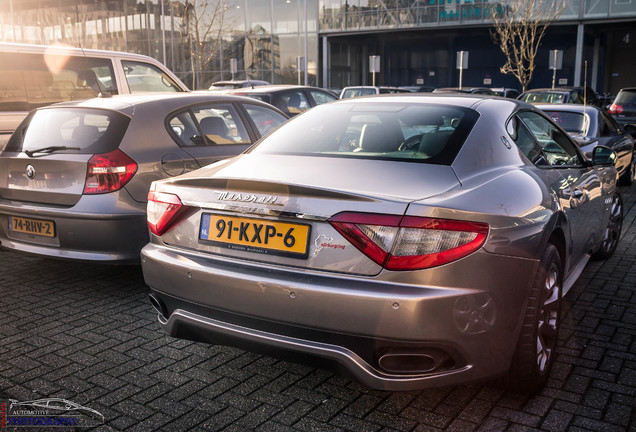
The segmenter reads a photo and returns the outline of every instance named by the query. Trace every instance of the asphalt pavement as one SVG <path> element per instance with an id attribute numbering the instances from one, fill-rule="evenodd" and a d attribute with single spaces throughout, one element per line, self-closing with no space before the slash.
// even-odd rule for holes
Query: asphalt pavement
<path id="1" fill-rule="evenodd" d="M 332 372 L 231 348 L 173 339 L 162 333 L 147 297 L 148 293 L 139 266 L 121 267 L 49 260 L 0 251 L 0 426 L 12 426 L 11 414 L 20 403 L 60 397 L 77 405 L 65 406 L 67 417 L 81 413 L 92 421 L 90 429 L 60 424 L 54 430 L 137 431 L 356 431 L 636 431 L 636 185 L 621 188 L 626 208 L 622 239 L 614 256 L 607 261 L 590 263 L 566 299 L 556 362 L 545 390 L 533 397 L 506 392 L 494 382 L 413 392 L 383 392 L 370 390 Z M 40 411 L 22 411 L 20 430 L 53 430 Z"/>

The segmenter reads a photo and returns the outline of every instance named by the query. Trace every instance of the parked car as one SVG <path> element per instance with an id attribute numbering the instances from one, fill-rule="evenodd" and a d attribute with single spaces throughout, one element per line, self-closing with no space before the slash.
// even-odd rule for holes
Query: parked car
<path id="1" fill-rule="evenodd" d="M 399 88 L 408 90 L 411 92 L 421 93 L 422 92 L 433 92 L 436 88 L 432 86 L 416 85 L 417 86 L 399 86 Z"/>
<path id="2" fill-rule="evenodd" d="M 520 91 L 516 89 L 512 88 L 506 88 L 500 87 L 498 88 L 491 88 L 492 91 L 498 96 L 514 99 L 517 99 L 520 94 Z"/>
<path id="3" fill-rule="evenodd" d="M 251 88 L 259 86 L 269 85 L 270 83 L 268 81 L 260 80 L 228 80 L 226 81 L 218 81 L 213 83 L 209 88 L 209 90 L 225 90 L 243 88 Z"/>
<path id="4" fill-rule="evenodd" d="M 593 89 L 589 87 L 585 88 L 581 87 L 561 87 L 552 89 L 550 88 L 535 89 L 529 90 L 521 94 L 518 99 L 526 102 L 535 104 L 540 103 L 581 104 L 593 105 L 601 107 L 601 103 Z"/>
<path id="5" fill-rule="evenodd" d="M 303 112 L 311 108 L 321 104 L 334 101 L 338 99 L 331 91 L 320 88 L 309 86 L 285 85 L 270 85 L 266 86 L 261 86 L 250 89 L 239 89 L 232 92 L 232 94 L 246 96 L 266 102 L 275 106 L 291 117 Z"/>
<path id="6" fill-rule="evenodd" d="M 611 116 L 621 125 L 636 124 L 636 87 L 628 88 L 621 89 L 608 110 Z M 632 136 L 636 136 L 632 132 Z"/>
<path id="7" fill-rule="evenodd" d="M 99 93 L 112 95 L 151 92 L 185 92 L 189 89 L 174 74 L 158 61 L 148 56 L 121 52 L 54 46 L 47 46 L 7 43 L 0 43 L 0 53 L 2 60 L 0 64 L 0 146 L 1 150 L 15 129 L 31 110 L 58 102 L 91 98 L 96 97 Z"/>
<path id="8" fill-rule="evenodd" d="M 343 89 L 340 95 L 340 99 L 364 96 L 381 94 L 400 93 L 410 93 L 410 90 L 404 88 L 383 86 L 348 86 Z"/>
<path id="9" fill-rule="evenodd" d="M 543 112 L 520 101 L 471 95 L 409 95 L 350 98 L 317 107 L 285 124 L 240 156 L 175 178 L 152 182 L 148 204 L 148 221 L 152 241 L 142 249 L 142 270 L 163 329 L 171 336 L 281 353 L 337 363 L 363 384 L 382 390 L 404 390 L 450 385 L 503 376 L 509 387 L 519 391 L 536 392 L 547 379 L 555 356 L 561 317 L 561 300 L 579 276 L 592 254 L 601 259 L 612 255 L 619 240 L 622 223 L 622 200 L 616 185 L 615 152 L 599 145 L 589 162 L 572 139 Z"/>
<path id="10" fill-rule="evenodd" d="M 287 117 L 274 107 L 259 101 L 228 95 L 182 93 L 167 95 L 129 95 L 62 103 L 35 110 L 23 121 L 0 154 L 0 241 L 2 248 L 50 257 L 109 262 L 139 262 L 139 250 L 148 240 L 145 210 L 149 186 L 152 181 L 181 174 L 242 152 L 258 139 L 285 121 Z"/>
<path id="11" fill-rule="evenodd" d="M 633 138 L 628 131 L 636 134 L 636 126 L 628 125 L 629 130 L 623 130 L 608 113 L 596 107 L 590 106 L 563 104 L 551 104 L 549 105 L 535 105 L 545 112 L 570 135 L 574 138 L 588 158 L 592 156 L 594 148 L 598 145 L 609 147 L 617 153 L 615 164 L 618 174 L 623 184 L 628 185 L 632 184 L 636 175 L 636 151 Z"/>
<path id="12" fill-rule="evenodd" d="M 438 88 L 433 91 L 433 93 L 458 93 L 475 94 L 496 96 L 496 93 L 489 88 L 483 87 L 463 87 L 459 88 L 455 87 L 444 87 L 442 88 Z"/>

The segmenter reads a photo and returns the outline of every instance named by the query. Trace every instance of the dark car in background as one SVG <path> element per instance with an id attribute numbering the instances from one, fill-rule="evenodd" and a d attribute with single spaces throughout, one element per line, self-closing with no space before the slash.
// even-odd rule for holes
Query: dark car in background
<path id="1" fill-rule="evenodd" d="M 242 88 L 251 88 L 259 86 L 269 85 L 270 83 L 268 81 L 258 80 L 228 80 L 226 81 L 219 81 L 215 82 L 210 86 L 208 90 L 228 90 Z"/>
<path id="2" fill-rule="evenodd" d="M 349 98 L 318 107 L 290 120 L 242 155 L 174 178 L 153 182 L 149 195 L 147 217 L 152 241 L 142 249 L 142 268 L 161 327 L 171 336 L 248 349 L 337 364 L 365 385 L 382 390 L 410 390 L 503 377 L 509 389 L 535 393 L 548 380 L 556 352 L 564 296 L 574 284 L 592 255 L 602 259 L 612 255 L 620 239 L 623 203 L 616 184 L 615 153 L 606 147 L 597 146 L 590 162 L 571 138 L 543 112 L 518 100 L 457 94 L 435 95 L 430 93 Z"/>
<path id="3" fill-rule="evenodd" d="M 424 93 L 433 92 L 436 88 L 432 86 L 416 85 L 417 86 L 399 86 L 399 88 L 408 90 L 415 93 Z"/>
<path id="4" fill-rule="evenodd" d="M 594 91 L 589 87 L 558 87 L 556 88 L 544 88 L 528 90 L 520 95 L 518 99 L 528 103 L 536 104 L 540 103 L 561 104 L 584 104 L 597 106 L 601 106 L 601 102 Z"/>
<path id="5" fill-rule="evenodd" d="M 516 89 L 512 88 L 506 88 L 501 87 L 497 88 L 491 88 L 492 91 L 498 96 L 504 97 L 512 99 L 517 99 L 520 94 L 520 91 Z"/>
<path id="6" fill-rule="evenodd" d="M 470 94 L 489 95 L 494 96 L 498 95 L 491 89 L 486 87 L 463 87 L 459 88 L 455 87 L 444 87 L 433 90 L 433 93 L 461 93 Z"/>
<path id="7" fill-rule="evenodd" d="M 250 97 L 273 105 L 291 117 L 301 113 L 321 104 L 334 101 L 338 99 L 331 91 L 316 87 L 310 86 L 286 85 L 268 85 L 251 88 L 242 88 L 231 92 L 232 94 Z"/>
<path id="8" fill-rule="evenodd" d="M 599 145 L 608 147 L 615 151 L 617 155 L 615 165 L 622 184 L 631 185 L 636 175 L 636 157 L 634 139 L 629 132 L 636 133 L 636 126 L 629 125 L 626 130 L 622 129 L 607 112 L 599 108 L 591 106 L 564 104 L 557 104 L 543 105 L 535 105 L 547 114 L 567 132 L 571 135 L 587 156 L 591 158 L 594 148 Z"/>
<path id="9" fill-rule="evenodd" d="M 140 249 L 148 240 L 145 209 L 149 187 L 152 181 L 181 174 L 241 153 L 262 136 L 287 120 L 287 116 L 272 106 L 252 99 L 206 92 L 201 93 L 184 93 L 117 96 L 56 104 L 32 111 L 19 126 L 0 155 L 0 241 L 3 248 L 55 258 L 121 263 L 138 262 Z"/>
<path id="10" fill-rule="evenodd" d="M 621 125 L 636 124 L 636 87 L 631 88 L 625 88 L 620 90 L 613 102 L 610 106 L 608 111 L 613 118 Z M 632 132 L 635 137 L 636 135 Z"/>

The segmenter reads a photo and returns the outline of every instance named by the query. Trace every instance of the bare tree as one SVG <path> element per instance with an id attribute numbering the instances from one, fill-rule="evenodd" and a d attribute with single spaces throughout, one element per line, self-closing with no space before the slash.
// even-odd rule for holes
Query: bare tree
<path id="1" fill-rule="evenodd" d="M 190 54 L 190 61 L 192 73 L 192 88 L 197 89 L 201 84 L 201 76 L 206 67 L 218 51 L 224 27 L 225 12 L 227 8 L 226 2 L 222 0 L 185 0 L 184 4 L 179 9 L 179 14 L 182 19 L 182 34 L 187 37 Z"/>
<path id="2" fill-rule="evenodd" d="M 535 62 L 539 47 L 546 31 L 547 27 L 559 17 L 565 8 L 565 0 L 511 0 L 503 2 L 492 15 L 493 27 L 491 35 L 495 43 L 500 47 L 506 58 L 506 62 L 500 69 L 503 74 L 511 74 L 516 77 L 525 91 L 532 79 L 535 68 Z"/>

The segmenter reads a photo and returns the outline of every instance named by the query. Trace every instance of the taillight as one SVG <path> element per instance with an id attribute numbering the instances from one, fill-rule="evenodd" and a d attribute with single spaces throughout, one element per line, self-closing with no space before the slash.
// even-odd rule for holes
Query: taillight
<path id="1" fill-rule="evenodd" d="M 421 217 L 384 215 L 357 213 L 340 213 L 329 220 L 336 230 L 368 257 L 378 264 L 389 270 L 413 270 L 434 267 L 454 261 L 475 252 L 484 244 L 489 231 L 488 224 L 483 223 Z"/>
<path id="2" fill-rule="evenodd" d="M 137 169 L 137 163 L 122 151 L 118 149 L 108 153 L 93 155 L 88 163 L 87 176 L 84 190 L 84 194 L 99 194 L 113 192 L 118 190 L 125 186 L 134 175 Z"/>
<path id="3" fill-rule="evenodd" d="M 620 105 L 613 104 L 609 107 L 608 112 L 611 114 L 619 114 L 623 112 L 623 107 Z"/>
<path id="4" fill-rule="evenodd" d="M 176 224 L 182 212 L 185 208 L 177 195 L 166 193 L 150 191 L 148 195 L 147 210 L 147 221 L 150 231 L 154 234 L 160 236 Z"/>

